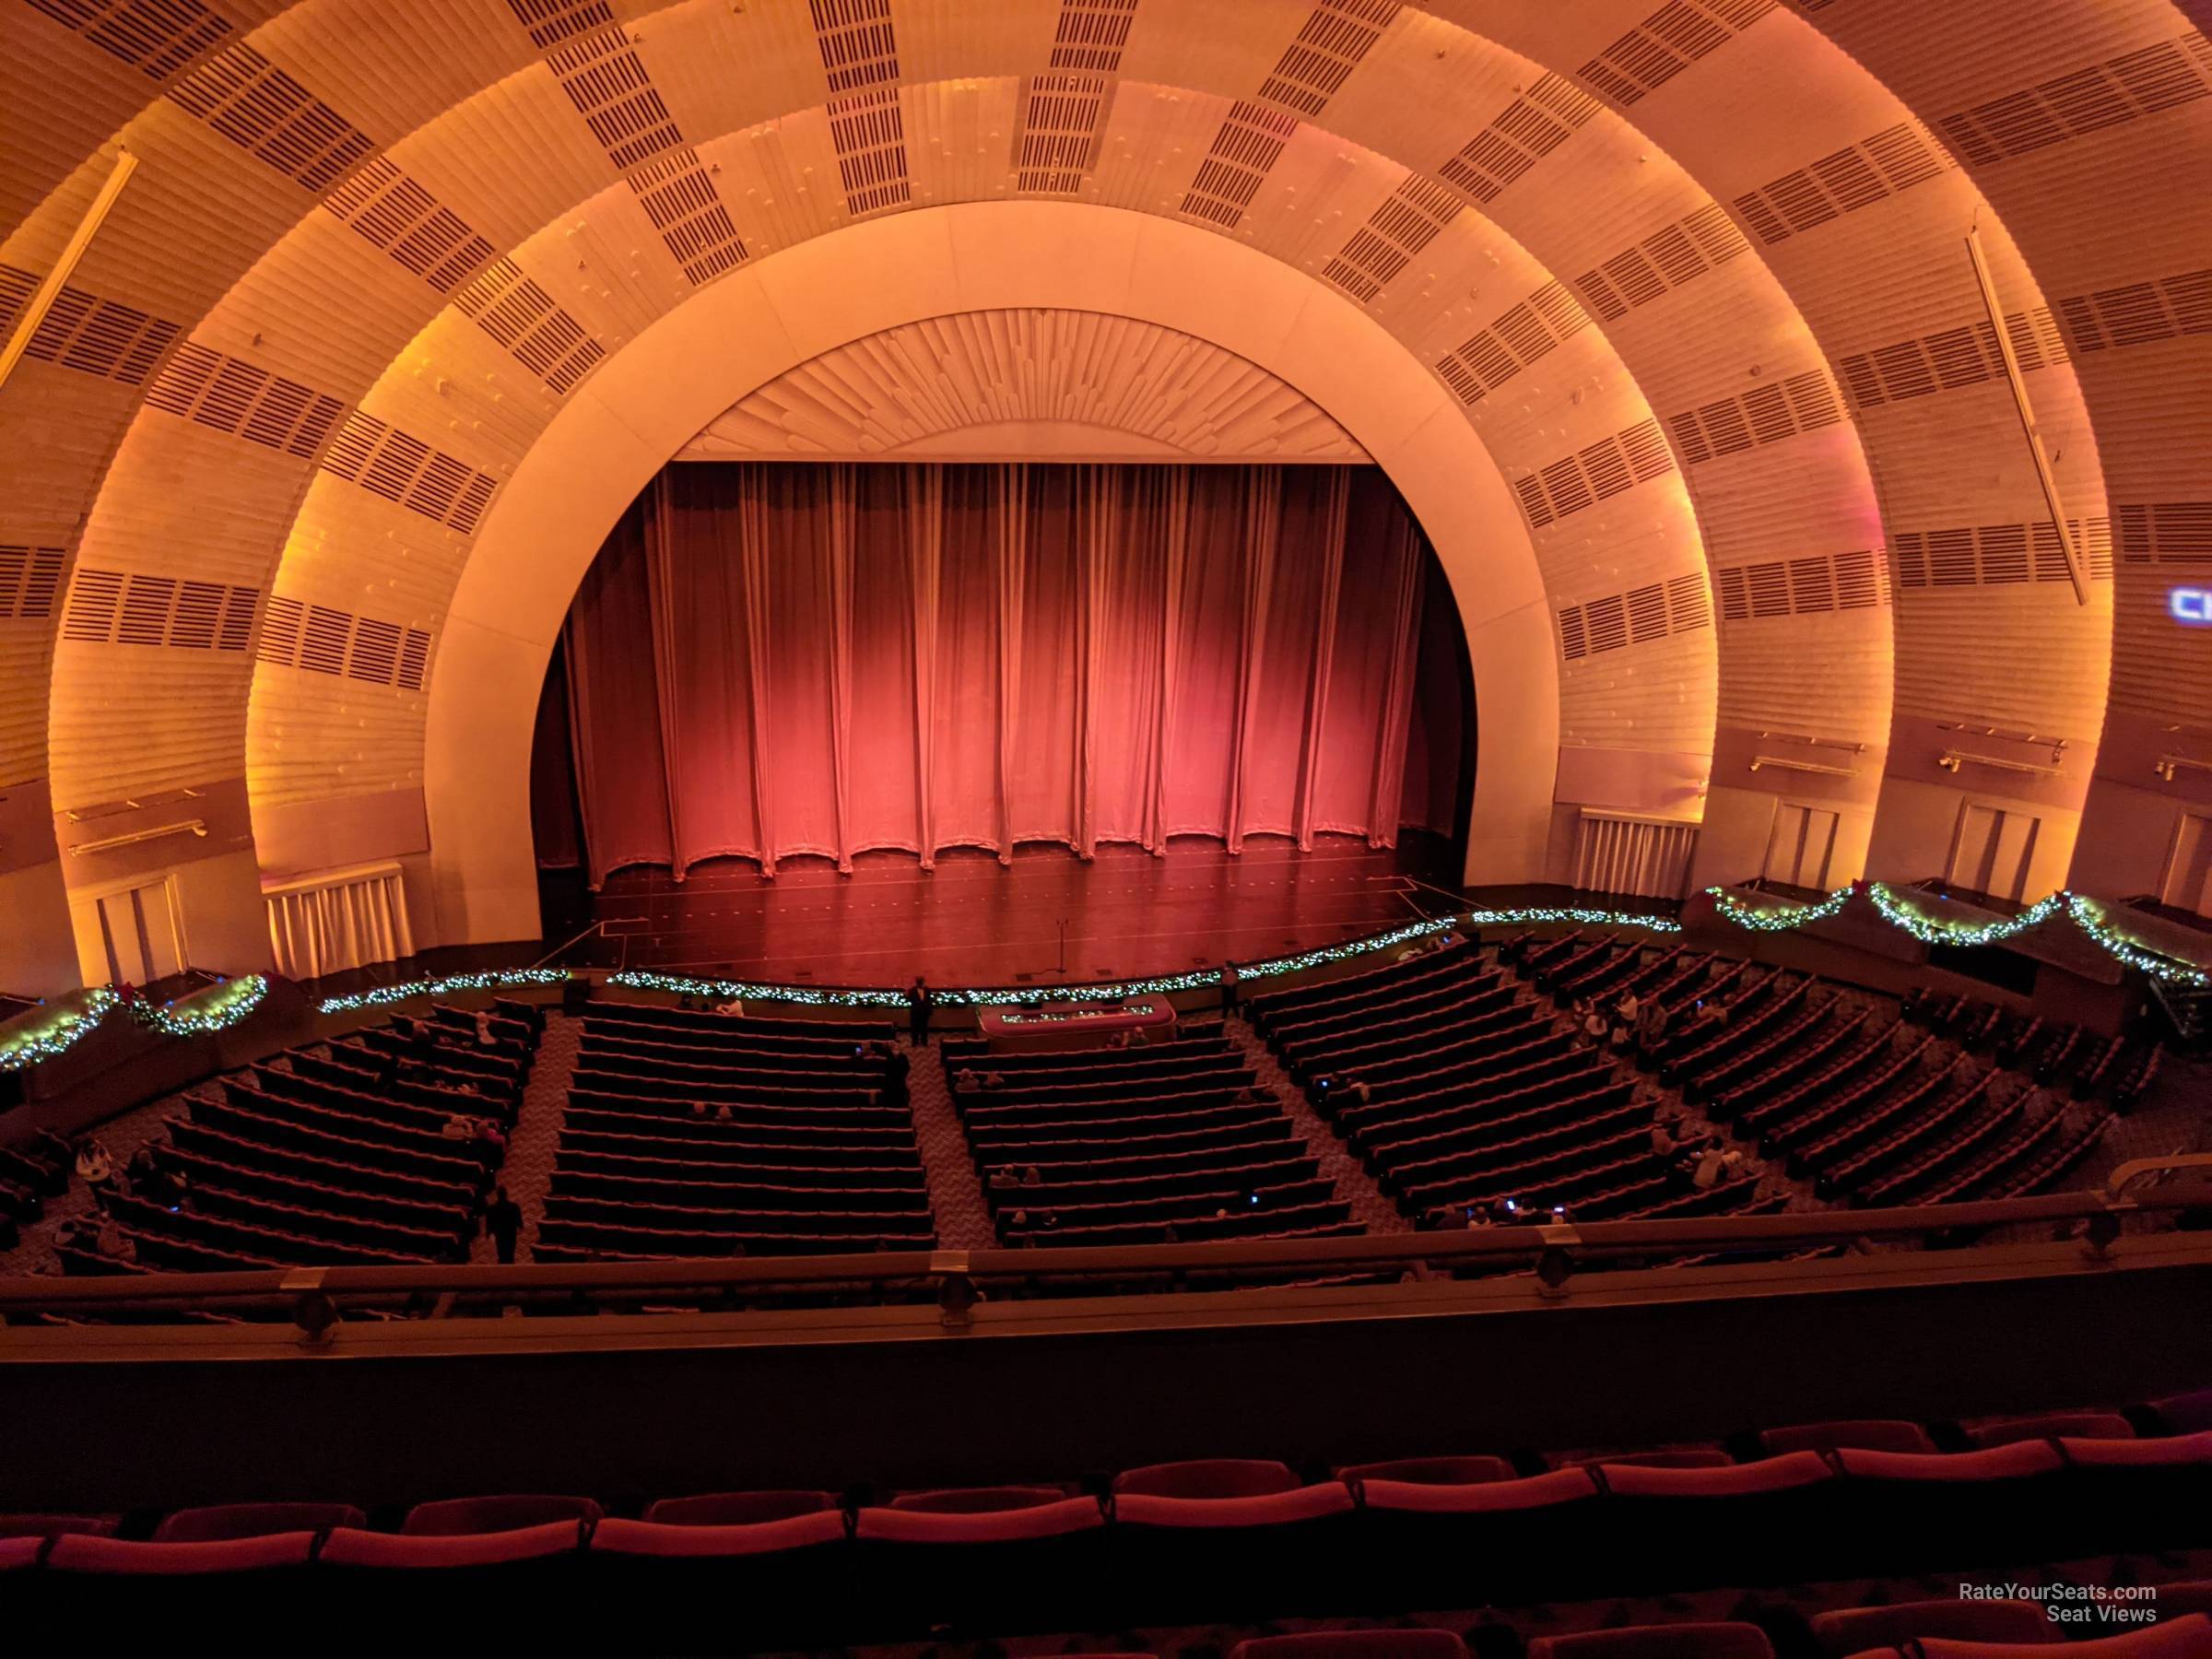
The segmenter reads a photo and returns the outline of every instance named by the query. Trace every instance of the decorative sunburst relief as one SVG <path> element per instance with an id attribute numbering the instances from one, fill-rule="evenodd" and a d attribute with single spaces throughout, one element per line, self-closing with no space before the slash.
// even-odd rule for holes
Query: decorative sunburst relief
<path id="1" fill-rule="evenodd" d="M 978 460 L 1046 453 L 1079 459 L 1257 460 L 1364 464 L 1368 453 L 1331 416 L 1281 380 L 1223 348 L 1170 329 L 1122 317 L 1076 311 L 1024 309 L 964 312 L 894 328 L 825 353 L 748 394 L 686 444 L 678 459 L 940 457 Z"/>

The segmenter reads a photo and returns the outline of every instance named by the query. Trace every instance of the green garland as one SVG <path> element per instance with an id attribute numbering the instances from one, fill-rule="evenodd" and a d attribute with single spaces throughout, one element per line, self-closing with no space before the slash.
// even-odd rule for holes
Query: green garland
<path id="1" fill-rule="evenodd" d="M 323 1015 L 342 1014 L 404 1002 L 421 996 L 448 994 L 456 992 L 507 989 L 566 983 L 572 976 L 567 969 L 530 969 L 456 974 L 374 988 L 363 993 L 326 998 L 317 1007 Z"/>
<path id="2" fill-rule="evenodd" d="M 1240 981 L 1267 978 L 1349 959 L 1453 928 L 1564 924 L 1643 926 L 1661 933 L 1679 932 L 1679 924 L 1670 918 L 1571 907 L 1488 911 L 1422 920 L 1355 940 L 1255 963 L 1236 965 Z M 833 989 L 698 978 L 630 969 L 609 976 L 608 983 L 673 994 L 834 1007 L 894 1009 L 908 1006 L 908 993 L 900 989 L 866 988 Z M 930 992 L 932 1003 L 943 1006 L 1006 1006 L 1045 998 L 1060 1002 L 1115 1001 L 1133 996 L 1206 989 L 1221 983 L 1221 969 L 1206 968 L 1145 979 L 1044 987 L 947 988 Z"/>
<path id="3" fill-rule="evenodd" d="M 1884 920 L 1924 945 L 1970 948 L 2004 943 L 2067 914 L 2097 944 L 2127 967 L 2167 983 L 2200 987 L 2212 985 L 2212 971 L 2155 952 L 2114 927 L 2100 901 L 2064 889 L 2053 892 L 2013 918 L 1984 924 L 1946 921 L 1928 914 L 1890 884 L 1874 881 L 1843 887 L 1818 902 L 1757 906 L 1719 886 L 1705 889 L 1720 916 L 1750 931 L 1772 933 L 1799 928 L 1838 914 L 1861 889 Z"/>
<path id="4" fill-rule="evenodd" d="M 26 1030 L 0 1046 L 0 1070 L 21 1070 L 63 1054 L 93 1030 L 123 1001 L 120 995 L 106 987 L 92 988 L 81 1007 L 51 1010 L 42 1025 Z"/>
<path id="5" fill-rule="evenodd" d="M 240 1023 L 256 1009 L 268 993 L 269 982 L 264 974 L 252 973 L 229 981 L 180 1001 L 192 1002 L 203 997 L 206 999 L 202 1005 L 179 1013 L 179 1001 L 158 1006 L 142 998 L 132 1001 L 132 1014 L 138 1022 L 167 1037 L 186 1038 L 219 1032 Z"/>

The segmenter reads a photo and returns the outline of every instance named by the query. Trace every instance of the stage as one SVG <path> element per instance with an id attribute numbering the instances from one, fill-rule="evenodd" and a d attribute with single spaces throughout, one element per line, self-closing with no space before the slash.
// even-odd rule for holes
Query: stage
<path id="1" fill-rule="evenodd" d="M 598 932 L 559 955 L 564 965 L 642 968 L 833 985 L 902 983 L 918 971 L 938 984 L 1050 982 L 1161 974 L 1230 959 L 1255 959 L 1321 946 L 1451 907 L 1448 897 L 1421 886 L 1451 888 L 1456 874 L 1446 837 L 1406 830 L 1397 850 L 1375 850 L 1351 837 L 1321 836 L 1308 853 L 1277 838 L 1253 838 L 1237 856 L 1211 839 L 1176 838 L 1161 857 L 1130 845 L 1101 845 L 1090 863 L 1052 844 L 1023 843 L 1006 866 L 984 851 L 946 850 L 929 873 L 909 853 L 861 853 L 846 877 L 822 859 L 788 860 L 771 882 L 749 861 L 727 859 L 697 865 L 680 884 L 663 867 L 617 870 L 595 894 L 571 875 L 547 873 L 544 888 L 547 947 L 596 925 Z"/>

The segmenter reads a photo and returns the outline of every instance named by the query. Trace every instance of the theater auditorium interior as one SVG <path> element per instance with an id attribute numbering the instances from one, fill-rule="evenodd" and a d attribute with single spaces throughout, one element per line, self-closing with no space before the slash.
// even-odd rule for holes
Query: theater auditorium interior
<path id="1" fill-rule="evenodd" d="M 25 1653 L 106 1640 L 387 1653 L 407 1646 L 1238 1659 L 2208 1659 L 2212 1638 L 2212 7 L 2169 0 L 0 0 L 0 1625 Z"/>

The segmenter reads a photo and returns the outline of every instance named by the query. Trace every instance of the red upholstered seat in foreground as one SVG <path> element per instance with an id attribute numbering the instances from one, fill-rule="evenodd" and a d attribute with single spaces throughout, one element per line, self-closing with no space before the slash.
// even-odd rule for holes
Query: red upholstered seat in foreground
<path id="1" fill-rule="evenodd" d="M 1128 1470 L 1116 1477 L 1112 1488 L 1113 1493 L 1169 1498 L 1210 1499 L 1251 1497 L 1287 1492 L 1300 1484 L 1290 1469 L 1281 1463 L 1266 1460 L 1223 1458 L 1169 1463 Z"/>
<path id="2" fill-rule="evenodd" d="M 2120 1634 L 2081 1641 L 2054 1640 L 2025 1643 L 1930 1638 L 1907 1641 L 1899 1647 L 1870 1650 L 1853 1659 L 2203 1659 L 2212 1653 L 2212 1617 L 2195 1614 Z"/>
<path id="3" fill-rule="evenodd" d="M 1765 1634 L 1756 1626 L 1734 1621 L 1637 1627 L 1537 1639 L 1527 1646 L 1527 1659 L 1773 1659 L 1773 1650 Z"/>
<path id="4" fill-rule="evenodd" d="M 1004 1486 L 996 1487 L 941 1489 L 900 1494 L 892 1499 L 888 1508 L 903 1512 L 939 1513 L 981 1513 L 1027 1509 L 1062 1502 L 1070 1495 L 1059 1487 Z"/>
<path id="5" fill-rule="evenodd" d="M 723 1524 L 704 1522 L 666 1523 L 652 1520 L 603 1519 L 592 1532 L 591 1554 L 665 1558 L 729 1558 L 769 1555 L 789 1550 L 843 1544 L 847 1524 L 842 1510 L 828 1507 L 806 1512 L 752 1522 Z"/>
<path id="6" fill-rule="evenodd" d="M 1467 1652 L 1464 1641 L 1453 1631 L 1441 1630 L 1382 1630 L 1306 1633 L 1250 1639 L 1230 1649 L 1230 1659 L 1461 1659 Z"/>
<path id="7" fill-rule="evenodd" d="M 449 1536 L 512 1531 L 560 1522 L 597 1522 L 603 1512 L 597 1501 L 587 1498 L 553 1495 L 502 1495 L 444 1500 L 416 1505 L 408 1513 L 401 1531 L 409 1536 Z"/>
<path id="8" fill-rule="evenodd" d="M 1467 1485 L 1513 1478 L 1513 1469 L 1505 1460 L 1495 1456 L 1469 1455 L 1403 1459 L 1344 1466 L 1335 1470 L 1338 1477 L 1346 1481 L 1382 1479 L 1429 1485 Z"/>
<path id="9" fill-rule="evenodd" d="M 316 1559 L 322 1566 L 374 1569 L 441 1569 L 490 1567 L 540 1560 L 581 1550 L 586 1535 L 582 1519 L 571 1519 L 478 1533 L 410 1535 L 382 1533 L 343 1527 L 333 1530 Z"/>
<path id="10" fill-rule="evenodd" d="M 1897 1453 L 1933 1453 L 1937 1449 L 1924 1430 L 1915 1423 L 1892 1418 L 1833 1421 L 1763 1431 L 1759 1438 L 1763 1450 L 1770 1455 L 1799 1451 L 1821 1452 L 1845 1448 Z"/>
<path id="11" fill-rule="evenodd" d="M 0 1539 L 29 1537 L 35 1539 L 64 1533 L 110 1535 L 116 1529 L 114 1518 L 27 1512 L 0 1514 Z"/>
<path id="12" fill-rule="evenodd" d="M 2150 1408 L 2169 1434 L 2191 1434 L 2212 1430 L 2212 1388 L 2168 1396 L 2150 1403 Z"/>
<path id="13" fill-rule="evenodd" d="M 2039 1642 L 2050 1638 L 2054 1630 L 2041 1606 L 2028 1601 L 2006 1600 L 1981 1602 L 1961 1600 L 1956 1597 L 1857 1608 L 1836 1609 L 1813 1616 L 1808 1624 L 1822 1652 L 1838 1659 L 1872 1648 L 1898 1644 L 1912 1639 L 1936 1637 L 1986 1641 Z"/>
<path id="14" fill-rule="evenodd" d="M 338 1503 L 283 1502 L 216 1506 L 179 1511 L 166 1517 L 153 1535 L 157 1543 L 199 1543 L 253 1537 L 289 1532 L 318 1532 L 339 1526 L 361 1527 L 367 1524 L 361 1511 L 351 1505 Z"/>
<path id="15" fill-rule="evenodd" d="M 793 1489 L 709 1494 L 661 1500 L 651 1504 L 643 1513 L 643 1521 L 653 1524 L 701 1526 L 749 1525 L 838 1509 L 837 1495 L 827 1491 Z"/>
<path id="16" fill-rule="evenodd" d="M 1627 1453 L 1576 1459 L 1561 1466 L 1579 1467 L 1604 1465 L 1684 1469 L 1717 1468 L 1730 1466 L 1735 1461 L 1726 1452 L 1717 1448 L 1685 1448 L 1641 1453 Z"/>
<path id="17" fill-rule="evenodd" d="M 54 1539 L 44 1562 L 49 1571 L 101 1574 L 157 1575 L 226 1574 L 308 1566 L 318 1534 L 310 1529 L 253 1536 L 198 1542 L 153 1542 L 123 1540 L 96 1535 L 65 1534 Z"/>
<path id="18" fill-rule="evenodd" d="M 2115 1413 L 2054 1413 L 1982 1425 L 1966 1430 L 1969 1440 L 1977 1447 L 1990 1447 L 2034 1438 L 2133 1439 L 2136 1431 L 2126 1418 Z"/>
<path id="19" fill-rule="evenodd" d="M 873 1507 L 858 1511 L 854 1536 L 861 1543 L 930 1545 L 1013 1545 L 1099 1530 L 1106 1524 L 1104 1511 L 1096 1498 L 1087 1496 L 1057 1498 L 1049 1501 L 987 1510 L 940 1510 Z M 1218 1500 L 1137 1500 L 1141 1502 L 1206 1508 L 1212 1504 L 1279 1503 L 1280 1498 Z"/>

